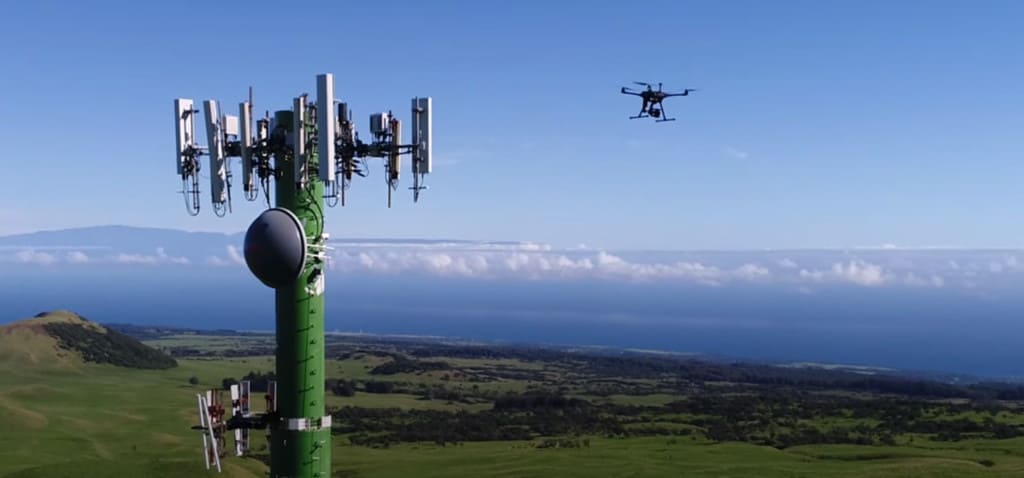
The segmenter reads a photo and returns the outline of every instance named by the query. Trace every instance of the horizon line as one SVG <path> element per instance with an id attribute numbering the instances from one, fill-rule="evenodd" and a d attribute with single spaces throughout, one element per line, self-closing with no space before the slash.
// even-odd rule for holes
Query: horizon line
<path id="1" fill-rule="evenodd" d="M 933 251 L 968 251 L 987 252 L 1024 251 L 1024 246 L 992 246 L 970 247 L 955 245 L 937 245 L 907 246 L 891 244 L 871 245 L 780 247 L 740 247 L 730 248 L 712 247 L 678 248 L 580 247 L 581 246 L 556 247 L 544 242 L 529 240 L 500 239 L 498 240 L 416 237 L 360 237 L 350 236 L 332 239 L 347 241 L 405 241 L 410 242 L 421 241 L 486 244 L 507 244 L 548 246 L 545 250 L 521 252 L 595 252 L 674 253 L 721 253 L 754 252 L 771 253 L 858 251 L 882 252 Z M 93 229 L 114 228 L 159 231 L 169 231 L 192 234 L 206 234 L 228 236 L 244 234 L 245 230 L 232 232 L 180 229 L 176 228 L 119 224 L 102 224 L 99 225 L 44 229 L 10 234 L 0 234 L 0 239 L 6 239 L 34 234 L 68 232 Z M 31 249 L 40 248 L 44 249 L 65 248 L 70 247 L 65 245 L 3 245 L 0 249 Z M 102 246 L 88 246 L 94 248 Z"/>

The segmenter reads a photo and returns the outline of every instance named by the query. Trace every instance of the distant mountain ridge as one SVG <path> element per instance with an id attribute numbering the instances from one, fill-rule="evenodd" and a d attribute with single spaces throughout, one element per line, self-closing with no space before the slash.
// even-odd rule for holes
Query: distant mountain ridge
<path id="1" fill-rule="evenodd" d="M 66 262 L 109 264 L 113 263 L 132 264 L 157 263 L 225 264 L 240 263 L 245 233 L 197 232 L 174 229 L 113 225 L 49 230 L 4 236 L 0 236 L 0 255 L 15 259 L 13 265 L 19 262 L 30 264 L 52 262 Z M 331 237 L 329 244 L 336 248 L 445 248 L 468 249 L 479 247 L 491 249 L 516 249 L 535 247 L 529 243 L 510 241 L 476 241 L 455 239 L 343 238 Z M 33 252 L 42 253 L 41 257 L 32 255 Z"/>
<path id="2" fill-rule="evenodd" d="M 180 245 L 193 245 L 208 246 L 211 242 L 240 245 L 244 239 L 245 231 L 231 233 L 188 231 L 176 229 L 114 225 L 105 225 L 76 228 L 46 230 L 28 233 L 0 236 L 0 246 L 11 247 L 61 247 L 108 248 L 117 249 L 144 243 L 155 247 L 172 244 L 176 247 Z M 467 245 L 478 244 L 503 245 L 517 245 L 525 243 L 517 241 L 479 241 L 459 239 L 395 238 L 337 238 L 333 237 L 329 240 L 333 243 L 368 243 L 401 245 L 420 244 L 426 245 L 449 244 Z"/>

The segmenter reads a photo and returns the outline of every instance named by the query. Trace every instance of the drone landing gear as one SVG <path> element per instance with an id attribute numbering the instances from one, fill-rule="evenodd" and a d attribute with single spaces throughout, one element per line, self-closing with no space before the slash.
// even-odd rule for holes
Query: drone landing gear
<path id="1" fill-rule="evenodd" d="M 645 98 L 643 101 L 641 109 L 639 113 L 635 116 L 632 116 L 628 119 L 638 119 L 643 118 L 648 116 L 648 111 L 650 106 L 654 106 L 649 104 L 648 100 Z"/>

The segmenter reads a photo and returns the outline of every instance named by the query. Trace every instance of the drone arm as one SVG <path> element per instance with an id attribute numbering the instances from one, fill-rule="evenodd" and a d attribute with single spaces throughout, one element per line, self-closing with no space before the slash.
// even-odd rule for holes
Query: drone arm
<path id="1" fill-rule="evenodd" d="M 621 88 L 621 93 L 624 94 L 638 96 L 643 96 L 638 92 L 630 91 L 628 88 L 624 87 Z"/>

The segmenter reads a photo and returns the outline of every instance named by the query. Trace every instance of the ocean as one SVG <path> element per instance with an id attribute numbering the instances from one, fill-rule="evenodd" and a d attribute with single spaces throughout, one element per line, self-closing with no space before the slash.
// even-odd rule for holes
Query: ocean
<path id="1" fill-rule="evenodd" d="M 1018 343 L 1024 335 L 1024 299 L 1010 292 L 982 294 L 960 289 L 869 288 L 850 285 L 816 288 L 811 292 L 775 285 L 713 286 L 589 281 L 468 280 L 420 276 L 328 275 L 326 329 L 379 334 L 412 334 L 512 342 L 625 347 L 711 354 L 746 359 L 838 363 L 960 373 L 981 376 L 1024 376 L 1024 353 Z M 0 323 L 27 317 L 44 310 L 71 309 L 94 321 L 163 325 L 208 329 L 273 330 L 273 291 L 259 283 L 243 268 L 208 268 L 199 273 L 189 268 L 108 266 L 103 268 L 29 269 L 0 276 Z"/>

